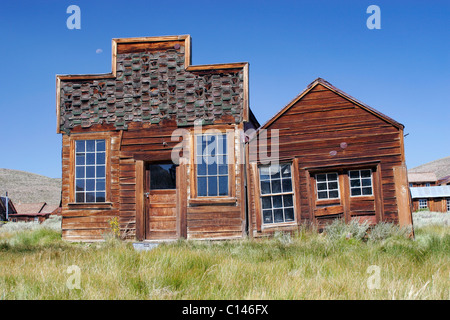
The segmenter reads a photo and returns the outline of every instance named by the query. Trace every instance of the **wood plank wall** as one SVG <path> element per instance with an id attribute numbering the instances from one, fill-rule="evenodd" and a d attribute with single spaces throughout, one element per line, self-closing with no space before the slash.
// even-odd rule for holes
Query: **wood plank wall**
<path id="1" fill-rule="evenodd" d="M 374 186 L 374 192 L 378 193 L 379 198 L 372 201 L 360 201 L 356 198 L 350 198 L 350 217 L 364 217 L 372 221 L 384 220 L 398 222 L 398 211 L 393 168 L 402 165 L 404 157 L 402 141 L 402 130 L 356 105 L 325 87 L 319 84 L 308 93 L 268 127 L 268 135 L 270 139 L 270 129 L 279 129 L 279 146 L 280 161 L 292 162 L 295 157 L 298 162 L 298 171 L 292 173 L 299 176 L 299 202 L 300 218 L 298 223 L 311 222 L 319 222 L 312 212 L 314 207 L 313 188 L 310 179 L 312 168 L 323 172 L 336 171 L 336 169 L 357 168 L 356 163 L 364 163 L 377 169 L 377 174 L 373 175 L 378 184 Z M 257 177 L 257 171 L 253 170 L 251 179 L 250 192 L 250 211 L 252 218 L 252 228 L 256 236 L 260 229 L 257 224 L 258 214 L 257 216 L 259 195 L 256 189 Z M 326 222 L 342 215 L 322 216 L 320 221 Z M 341 143 L 346 143 L 346 148 L 341 148 Z M 255 153 L 249 155 L 254 160 Z M 270 141 L 267 150 L 271 150 Z M 380 212 L 376 214 L 377 205 Z"/>

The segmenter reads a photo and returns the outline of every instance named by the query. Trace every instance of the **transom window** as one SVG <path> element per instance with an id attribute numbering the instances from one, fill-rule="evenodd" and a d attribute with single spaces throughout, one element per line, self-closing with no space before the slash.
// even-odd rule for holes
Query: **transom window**
<path id="1" fill-rule="evenodd" d="M 282 164 L 278 166 L 263 166 L 259 167 L 262 213 L 263 223 L 267 224 L 289 222 L 294 221 L 294 215 L 293 192 L 291 170 L 291 164 Z"/>
<path id="2" fill-rule="evenodd" d="M 427 203 L 427 199 L 419 199 L 419 209 L 427 209 L 428 207 Z"/>
<path id="3" fill-rule="evenodd" d="M 366 169 L 364 170 L 355 170 L 349 171 L 350 186 L 350 190 L 351 196 L 368 196 L 373 195 L 372 182 L 372 175 L 370 169 Z"/>
<path id="4" fill-rule="evenodd" d="M 79 140 L 75 141 L 75 201 L 78 203 L 101 202 L 105 202 L 106 186 L 106 177 L 105 172 L 106 168 L 106 154 L 105 139 L 100 139 L 98 140 Z"/>
<path id="5" fill-rule="evenodd" d="M 196 136 L 196 158 L 197 180 L 197 194 L 199 197 L 218 196 L 228 196 L 229 194 L 228 168 L 227 135 L 225 134 L 205 134 Z"/>
<path id="6" fill-rule="evenodd" d="M 339 188 L 338 173 L 325 173 L 321 174 L 315 174 L 317 192 L 317 196 L 319 200 L 328 199 L 335 199 L 339 198 Z"/>

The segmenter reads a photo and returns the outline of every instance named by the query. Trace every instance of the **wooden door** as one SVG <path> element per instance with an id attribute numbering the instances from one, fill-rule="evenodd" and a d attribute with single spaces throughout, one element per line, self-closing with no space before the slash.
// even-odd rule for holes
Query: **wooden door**
<path id="1" fill-rule="evenodd" d="M 172 164 L 161 163 L 159 164 L 147 164 L 145 172 L 145 186 L 144 190 L 145 200 L 145 239 L 150 240 L 164 240 L 177 238 L 177 205 L 176 166 Z"/>

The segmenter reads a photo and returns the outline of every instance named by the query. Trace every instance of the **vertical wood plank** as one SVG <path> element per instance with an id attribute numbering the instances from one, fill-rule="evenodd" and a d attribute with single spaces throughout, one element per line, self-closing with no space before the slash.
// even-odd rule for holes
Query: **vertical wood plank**
<path id="1" fill-rule="evenodd" d="M 300 186 L 298 158 L 294 158 L 293 160 L 292 167 L 291 172 L 292 170 L 292 176 L 294 195 L 294 207 L 296 218 L 297 224 L 300 225 L 301 223 L 301 212 L 300 191 Z"/>
<path id="2" fill-rule="evenodd" d="M 412 219 L 410 207 L 409 191 L 408 186 L 407 172 L 405 164 L 400 166 L 393 167 L 394 175 L 395 189 L 397 202 L 398 212 L 398 217 L 400 226 L 408 226 L 412 225 Z"/>
<path id="3" fill-rule="evenodd" d="M 349 183 L 348 174 L 345 174 L 347 173 L 341 171 L 341 172 L 337 173 L 339 174 L 339 181 L 341 192 L 341 203 L 343 207 L 344 213 L 344 219 L 346 223 L 350 222 L 351 218 L 350 211 L 350 200 Z"/>
<path id="4" fill-rule="evenodd" d="M 255 189 L 255 197 L 254 201 L 255 205 L 255 212 L 256 226 L 257 232 L 261 232 L 261 228 L 262 214 L 261 210 L 260 191 L 260 185 L 257 164 L 252 162 L 251 167 L 253 177 L 253 181 Z"/>
<path id="5" fill-rule="evenodd" d="M 136 238 L 140 241 L 144 240 L 145 234 L 145 220 L 144 213 L 145 215 L 144 200 L 144 160 L 136 160 L 136 187 L 135 191 L 136 201 Z"/>

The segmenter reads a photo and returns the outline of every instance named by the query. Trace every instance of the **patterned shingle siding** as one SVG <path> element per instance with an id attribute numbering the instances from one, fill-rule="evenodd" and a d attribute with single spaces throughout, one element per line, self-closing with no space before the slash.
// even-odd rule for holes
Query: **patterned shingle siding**
<path id="1" fill-rule="evenodd" d="M 129 123 L 134 121 L 157 123 L 165 119 L 175 119 L 178 126 L 191 126 L 197 118 L 204 124 L 211 124 L 225 116 L 229 119 L 234 119 L 235 123 L 243 122 L 243 99 L 244 75 L 242 69 L 238 69 L 188 72 L 185 68 L 184 46 L 175 46 L 167 50 L 154 52 L 122 53 L 116 55 L 116 79 L 80 80 L 62 80 L 60 86 L 60 130 L 67 133 L 73 128 L 77 126 L 88 128 L 95 124 L 114 124 L 116 129 L 127 129 Z"/>

